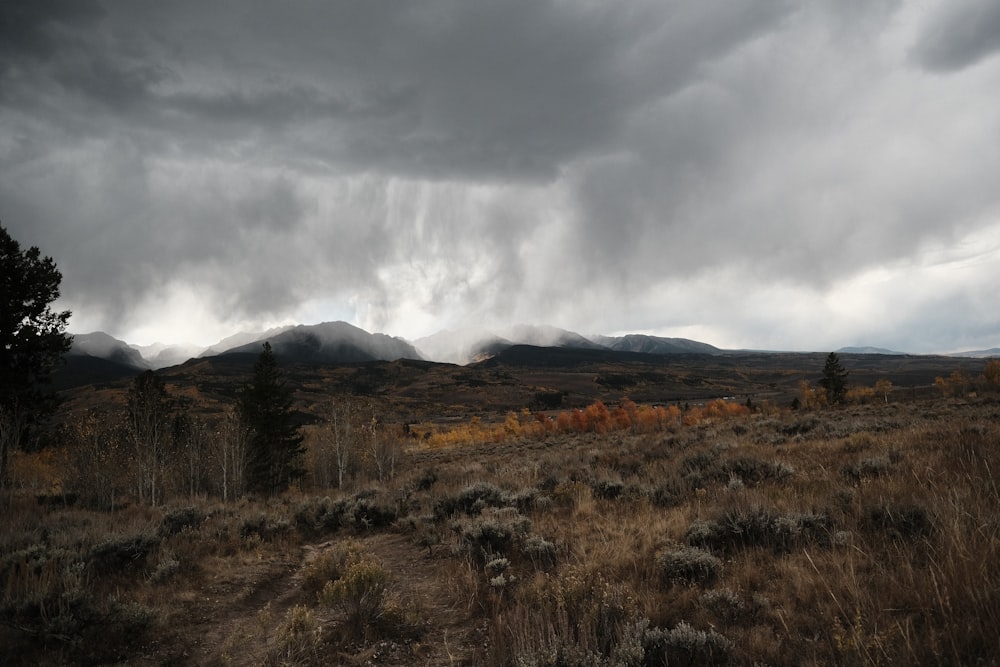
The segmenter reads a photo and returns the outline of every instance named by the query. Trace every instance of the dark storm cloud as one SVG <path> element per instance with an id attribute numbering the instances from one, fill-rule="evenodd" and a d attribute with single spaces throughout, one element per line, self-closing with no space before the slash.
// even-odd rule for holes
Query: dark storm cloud
<path id="1" fill-rule="evenodd" d="M 975 64 L 984 59 L 995 55 L 1000 49 L 1000 4 L 992 0 L 956 0 L 943 5 L 929 17 L 915 46 L 914 54 L 918 62 L 929 69 L 940 71 L 959 70 Z"/>
<path id="2" fill-rule="evenodd" d="M 65 26 L 79 26 L 91 23 L 102 15 L 99 4 L 85 0 L 5 0 L 0 11 L 0 55 L 4 59 L 2 67 L 11 67 L 26 58 L 49 58 L 60 48 L 61 37 L 60 32 Z"/>
<path id="3" fill-rule="evenodd" d="M 440 2 L 393 8 L 370 3 L 300 4 L 292 11 L 266 3 L 106 3 L 104 13 L 54 3 L 41 13 L 38 5 L 8 6 L 6 26 L 22 35 L 18 70 L 5 72 L 6 105 L 19 112 L 26 159 L 46 160 L 57 140 L 67 149 L 89 138 L 98 160 L 89 165 L 55 158 L 30 195 L 36 202 L 59 190 L 64 202 L 41 207 L 18 223 L 32 226 L 61 218 L 70 228 L 60 234 L 96 254 L 66 260 L 81 293 L 110 288 L 113 296 L 101 295 L 113 318 L 178 265 L 196 267 L 209 259 L 251 280 L 235 280 L 245 308 L 272 310 L 289 299 L 316 245 L 306 249 L 307 261 L 280 263 L 285 248 L 297 249 L 293 232 L 304 213 L 287 181 L 277 187 L 255 183 L 247 195 L 216 170 L 190 163 L 200 157 L 270 167 L 313 160 L 337 171 L 457 179 L 552 179 L 567 159 L 605 148 L 630 113 L 649 100 L 683 84 L 697 66 L 753 34 L 779 15 L 779 4 L 738 3 L 728 8 L 721 21 L 697 6 L 640 4 L 621 9 L 585 4 Z M 357 281 L 369 280 L 379 262 L 392 255 L 400 229 L 350 233 L 334 220 L 328 224 L 343 234 L 326 240 L 334 247 L 361 248 L 332 258 L 348 264 Z M 515 249 L 501 231 L 519 223 L 509 218 L 479 227 L 494 244 L 498 275 L 514 289 L 520 274 Z M 438 217 L 412 245 L 448 258 L 463 248 L 451 242 L 466 235 Z M 152 161 L 182 150 L 187 169 L 169 177 L 192 181 L 184 193 L 150 185 Z M 379 230 L 379 206 L 341 213 L 356 229 Z M 252 231 L 262 220 L 286 227 L 284 237 L 269 239 L 269 261 Z M 118 242 L 95 248 L 87 239 L 104 238 L 107 225 L 114 225 Z M 5 201 L 24 199 L 15 173 Z M 73 182 L 81 167 L 93 173 Z M 94 195 L 105 201 L 79 206 Z M 273 272 L 254 272 L 260 266 L 275 267 Z"/>
<path id="4" fill-rule="evenodd" d="M 747 335 L 764 336 L 774 317 L 803 320 L 784 327 L 799 341 L 842 286 L 885 266 L 924 275 L 912 257 L 929 247 L 945 247 L 995 224 L 1000 122 L 990 95 L 1000 80 L 989 56 L 996 50 L 996 11 L 989 3 L 903 2 L 740 0 L 719 4 L 682 0 L 623 2 L 430 0 L 418 3 L 110 0 L 103 2 L 5 2 L 0 11 L 0 218 L 16 237 L 55 256 L 65 275 L 63 294 L 83 321 L 123 334 L 167 316 L 178 322 L 232 323 L 273 322 L 296 317 L 351 318 L 364 327 L 421 335 L 438 326 L 532 321 L 596 331 L 701 325 L 717 333 L 734 317 Z M 949 293 L 935 290 L 928 303 L 947 302 Z M 973 276 L 993 276 L 991 258 Z M 928 316 L 916 303 L 907 323 Z M 859 291 L 849 296 L 867 309 L 870 300 Z"/>
<path id="5" fill-rule="evenodd" d="M 75 105 L 99 101 L 110 114 L 124 115 L 139 105 L 145 116 L 132 119 L 131 130 L 204 131 L 200 124 L 217 122 L 249 128 L 228 138 L 237 142 L 253 129 L 267 133 L 294 125 L 295 147 L 323 160 L 421 177 L 454 178 L 552 178 L 565 160 L 605 146 L 636 108 L 684 84 L 695 68 L 757 32 L 780 16 L 786 3 L 730 3 L 722 13 L 687 3 L 633 3 L 626 7 L 527 0 L 502 3 L 440 1 L 392 8 L 371 3 L 298 3 L 278 9 L 272 3 L 169 3 L 107 3 L 108 15 L 95 26 L 93 16 L 69 14 L 59 25 L 60 47 L 29 51 L 36 60 L 25 65 L 26 73 L 49 82 L 73 114 Z M 56 22 L 36 17 L 43 27 Z"/>

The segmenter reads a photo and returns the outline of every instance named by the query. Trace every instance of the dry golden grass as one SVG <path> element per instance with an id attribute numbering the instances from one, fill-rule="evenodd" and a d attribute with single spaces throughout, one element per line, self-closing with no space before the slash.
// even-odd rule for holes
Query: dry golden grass
<path id="1" fill-rule="evenodd" d="M 984 399 L 882 404 L 809 412 L 721 416 L 651 432 L 520 435 L 497 442 L 406 451 L 394 479 L 378 482 L 358 478 L 350 489 L 292 493 L 277 499 L 226 504 L 203 498 L 157 508 L 134 506 L 109 512 L 37 505 L 32 497 L 14 497 L 0 519 L 1 637 L 9 664 L 54 664 L 91 661 L 190 664 L 479 664 L 490 665 L 833 664 L 996 665 L 1000 653 L 1000 502 L 1000 402 Z"/>

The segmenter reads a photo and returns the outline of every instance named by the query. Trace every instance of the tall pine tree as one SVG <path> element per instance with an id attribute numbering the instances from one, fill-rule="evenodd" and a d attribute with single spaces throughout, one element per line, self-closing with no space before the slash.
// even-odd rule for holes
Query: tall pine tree
<path id="1" fill-rule="evenodd" d="M 64 332 L 70 315 L 69 311 L 54 312 L 50 306 L 58 297 L 62 277 L 51 257 L 42 257 L 38 247 L 22 249 L 18 241 L 12 238 L 4 226 L 0 223 L 0 487 L 6 487 L 9 455 L 18 449 L 55 406 L 54 396 L 45 386 L 55 368 L 61 363 L 63 354 L 70 349 L 73 338 Z"/>
<path id="2" fill-rule="evenodd" d="M 292 392 L 286 385 L 283 375 L 278 367 L 270 343 L 264 342 L 262 351 L 255 363 L 253 378 L 242 390 L 239 404 L 241 417 L 250 432 L 250 438 L 247 449 L 246 483 L 248 491 L 271 495 L 285 490 L 303 474 L 302 460 L 304 452 L 303 439 L 295 422 L 292 410 Z"/>
<path id="3" fill-rule="evenodd" d="M 843 401 L 846 395 L 847 387 L 847 378 L 849 373 L 841 364 L 838 355 L 832 351 L 827 357 L 823 371 L 823 376 L 819 383 L 826 391 L 827 400 L 832 404 L 837 404 Z"/>

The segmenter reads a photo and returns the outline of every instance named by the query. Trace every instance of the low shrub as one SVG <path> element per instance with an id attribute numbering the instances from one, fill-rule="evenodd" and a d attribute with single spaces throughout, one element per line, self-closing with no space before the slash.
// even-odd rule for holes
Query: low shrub
<path id="1" fill-rule="evenodd" d="M 779 482 L 787 480 L 794 472 L 792 468 L 781 462 L 769 462 L 749 457 L 743 457 L 723 462 L 719 467 L 718 477 L 723 480 L 735 477 L 747 485 L 754 485 L 769 481 L 775 481 Z"/>
<path id="2" fill-rule="evenodd" d="M 625 486 L 623 482 L 619 480 L 603 479 L 591 482 L 591 487 L 593 494 L 596 498 L 607 499 L 616 499 L 622 496 Z"/>
<path id="3" fill-rule="evenodd" d="M 38 545 L 7 555 L 0 566 L 0 624 L 16 630 L 20 635 L 43 643 L 59 645 L 72 657 L 71 662 L 109 659 L 114 649 L 124 643 L 139 638 L 156 618 L 155 612 L 144 606 L 113 596 L 101 596 L 95 589 L 88 576 L 125 558 L 130 562 L 132 555 L 140 552 L 145 559 L 145 540 L 108 540 L 97 547 L 97 567 L 92 570 L 77 551 Z M 74 652 L 86 644 L 89 652 L 86 660 Z"/>
<path id="4" fill-rule="evenodd" d="M 900 541 L 906 541 L 929 537 L 934 532 L 934 523 L 930 512 L 922 505 L 915 503 L 901 504 L 879 504 L 866 507 L 862 513 L 861 526 L 869 530 L 883 532 L 892 539 Z"/>
<path id="5" fill-rule="evenodd" d="M 440 519 L 445 519 L 460 511 L 470 515 L 478 514 L 487 507 L 502 507 L 508 505 L 508 500 L 503 491 L 496 485 L 486 482 L 478 482 L 465 488 L 455 496 L 447 496 L 440 498 L 435 502 L 434 509 L 435 516 Z"/>
<path id="6" fill-rule="evenodd" d="M 268 649 L 264 664 L 268 666 L 304 665 L 319 664 L 322 644 L 322 628 L 314 613 L 305 606 L 297 605 L 287 611 L 284 621 L 278 627 L 272 644 Z"/>
<path id="7" fill-rule="evenodd" d="M 828 544 L 833 522 L 829 515 L 814 513 L 793 513 L 780 515 L 763 508 L 734 508 L 723 513 L 713 520 L 697 520 L 690 525 L 686 534 L 686 540 L 689 545 L 729 554 L 740 549 L 753 547 L 768 548 L 780 553 L 805 544 Z"/>
<path id="8" fill-rule="evenodd" d="M 359 532 L 391 526 L 399 517 L 399 508 L 394 504 L 379 503 L 373 498 L 359 498 L 348 508 L 347 513 L 355 530 Z"/>
<path id="9" fill-rule="evenodd" d="M 83 557 L 89 571 L 96 574 L 103 574 L 136 568 L 143 565 L 149 553 L 160 545 L 160 537 L 145 533 L 138 534 L 113 536 L 91 547 Z"/>
<path id="10" fill-rule="evenodd" d="M 327 583 L 342 578 L 350 563 L 360 560 L 362 553 L 360 545 L 352 540 L 345 540 L 319 553 L 304 566 L 301 587 L 303 591 L 312 594 L 319 593 Z"/>
<path id="11" fill-rule="evenodd" d="M 239 533 L 241 538 L 247 539 L 256 536 L 263 542 L 271 542 L 281 537 L 287 536 L 292 531 L 292 524 L 285 518 L 275 518 L 261 513 L 254 517 L 244 519 L 241 523 Z"/>
<path id="12" fill-rule="evenodd" d="M 416 489 L 420 491 L 426 491 L 431 489 L 438 479 L 438 474 L 436 470 L 432 468 L 424 470 L 415 483 Z"/>
<path id="13" fill-rule="evenodd" d="M 643 639 L 644 658 L 643 665 L 650 667 L 662 667 L 722 665 L 731 664 L 734 644 L 724 636 L 713 630 L 699 630 L 682 620 L 671 631 L 655 628 L 646 630 Z"/>
<path id="14" fill-rule="evenodd" d="M 320 602 L 343 613 L 349 628 L 353 631 L 355 638 L 368 639 L 371 632 L 384 610 L 389 590 L 390 577 L 388 572 L 380 562 L 369 556 L 364 556 L 350 563 L 341 577 L 326 584 L 319 595 Z"/>
<path id="15" fill-rule="evenodd" d="M 684 585 L 700 585 L 707 586 L 714 583 L 722 569 L 722 561 L 709 552 L 697 547 L 686 547 L 682 546 L 661 553 L 656 559 L 657 566 L 662 584 L 667 587 L 679 584 Z"/>
<path id="16" fill-rule="evenodd" d="M 727 588 L 709 591 L 701 595 L 699 599 L 701 605 L 711 612 L 716 618 L 727 623 L 735 622 L 745 615 L 747 608 L 742 599 L 734 592 Z"/>
<path id="17" fill-rule="evenodd" d="M 496 521 L 481 521 L 465 527 L 461 533 L 462 544 L 466 553 L 481 554 L 485 557 L 495 554 L 502 554 L 508 551 L 514 540 L 514 532 L 510 526 Z"/>
<path id="18" fill-rule="evenodd" d="M 184 507 L 170 510 L 164 515 L 161 521 L 160 534 L 164 537 L 168 537 L 176 534 L 187 528 L 191 528 L 196 526 L 202 522 L 206 517 L 205 513 L 194 507 Z"/>
<path id="19" fill-rule="evenodd" d="M 149 578 L 152 583 L 162 583 L 170 579 L 181 570 L 181 561 L 170 552 L 166 550 L 161 556 L 155 568 Z"/>
<path id="20" fill-rule="evenodd" d="M 297 529 L 304 534 L 314 536 L 335 532 L 344 525 L 344 517 L 350 503 L 345 498 L 334 502 L 328 497 L 321 498 L 311 498 L 302 502 L 294 514 L 294 521 Z"/>
<path id="21" fill-rule="evenodd" d="M 532 535 L 526 539 L 523 545 L 522 550 L 525 556 L 529 558 L 535 568 L 541 570 L 548 570 L 555 566 L 557 559 L 557 549 L 554 543 L 536 535 Z"/>
<path id="22" fill-rule="evenodd" d="M 853 483 L 858 484 L 863 480 L 881 477 L 890 473 L 892 468 L 892 464 L 889 459 L 878 457 L 864 459 L 856 464 L 846 464 L 841 467 L 841 473 L 844 478 Z"/>

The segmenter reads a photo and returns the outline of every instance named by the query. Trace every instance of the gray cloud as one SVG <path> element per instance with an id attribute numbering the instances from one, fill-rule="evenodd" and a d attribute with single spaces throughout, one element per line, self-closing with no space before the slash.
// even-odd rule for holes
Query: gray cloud
<path id="1" fill-rule="evenodd" d="M 1000 52 L 1000 5 L 990 0 L 956 0 L 942 6 L 930 15 L 914 48 L 914 56 L 919 63 L 929 69 L 939 71 L 959 70 L 973 65 Z"/>
<path id="2" fill-rule="evenodd" d="M 0 219 L 22 242 L 40 245 L 64 269 L 64 298 L 76 321 L 114 333 L 156 335 L 212 337 L 217 330 L 303 318 L 348 319 L 367 327 L 415 337 L 444 326 L 539 322 L 596 332 L 643 330 L 669 335 L 702 335 L 721 345 L 796 347 L 902 341 L 929 351 L 989 339 L 996 322 L 951 308 L 954 326 L 923 326 L 943 304 L 977 305 L 921 258 L 961 243 L 986 243 L 1000 224 L 994 174 L 1000 172 L 1000 118 L 990 96 L 999 83 L 993 10 L 986 3 L 836 2 L 641 0 L 624 3 L 432 0 L 399 5 L 374 3 L 170 2 L 109 0 L 101 3 L 12 2 L 0 9 Z M 903 277 L 917 294 L 905 312 L 883 314 L 884 326 L 863 321 L 879 298 L 898 305 Z M 986 285 L 1000 279 L 997 256 L 989 253 L 964 277 Z M 926 338 L 891 332 L 917 327 Z M 838 316 L 840 326 L 816 325 Z"/>

